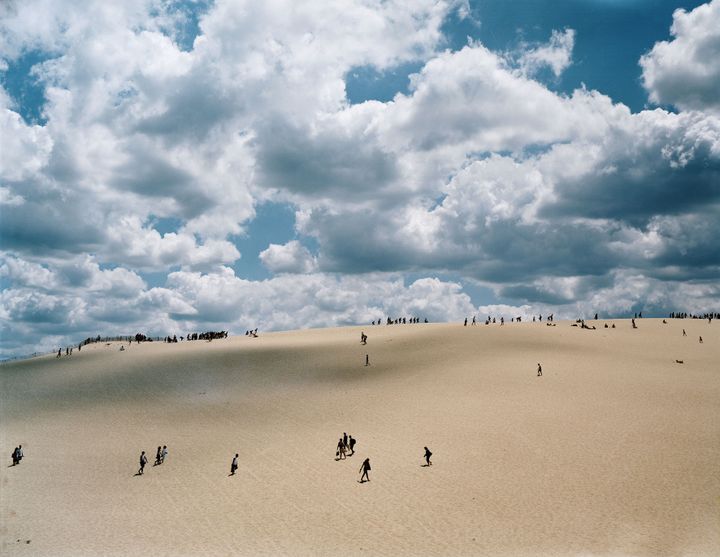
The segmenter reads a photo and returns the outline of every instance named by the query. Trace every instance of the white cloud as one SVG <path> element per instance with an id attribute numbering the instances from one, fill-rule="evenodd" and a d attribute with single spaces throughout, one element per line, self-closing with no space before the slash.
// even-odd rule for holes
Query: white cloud
<path id="1" fill-rule="evenodd" d="M 713 0 L 688 12 L 683 9 L 676 10 L 673 15 L 673 22 L 670 31 L 674 38 L 670 41 L 660 41 L 639 61 L 643 71 L 643 83 L 653 103 L 672 104 L 684 110 L 720 110 L 720 18 L 720 0 Z"/>
<path id="2" fill-rule="evenodd" d="M 263 251 L 258 256 L 267 269 L 274 273 L 308 273 L 314 271 L 317 266 L 317 262 L 315 258 L 306 247 L 296 240 L 293 240 L 283 245 L 275 244 L 271 244 Z"/>
<path id="3" fill-rule="evenodd" d="M 549 42 L 545 44 L 527 48 L 522 51 L 518 59 L 518 63 L 523 72 L 530 76 L 535 75 L 544 68 L 549 68 L 557 79 L 567 67 L 569 67 L 572 61 L 572 53 L 574 45 L 575 33 L 574 29 L 566 29 L 562 31 L 553 30 Z"/>
<path id="4" fill-rule="evenodd" d="M 199 18 L 200 32 L 189 52 L 178 47 L 183 18 L 168 3 L 140 0 L 119 3 L 36 0 L 3 5 L 0 21 L 0 66 L 5 67 L 24 52 L 41 51 L 48 59 L 31 70 L 44 88 L 46 125 L 27 125 L 5 90 L 0 91 L 0 231 L 3 253 L 0 273 L 10 285 L 2 292 L 3 337 L 13 336 L 13 351 L 32 345 L 28 338 L 55 339 L 90 332 L 171 331 L 215 326 L 281 328 L 365 322 L 387 315 L 426 314 L 432 320 L 459 319 L 476 311 L 458 284 L 426 277 L 405 286 L 401 274 L 455 276 L 477 283 L 520 305 L 490 306 L 511 316 L 555 305 L 569 317 L 594 306 L 620 312 L 641 302 L 717 305 L 717 292 L 703 281 L 718 274 L 717 233 L 720 157 L 716 59 L 718 0 L 689 12 L 675 12 L 674 40 L 658 44 L 642 61 L 646 86 L 654 102 L 671 102 L 683 109 L 678 115 L 661 110 L 634 113 L 596 90 L 557 94 L 535 78 L 546 69 L 558 77 L 572 61 L 574 31 L 555 31 L 547 44 L 525 46 L 513 59 L 475 42 L 456 52 L 443 51 L 442 23 L 451 10 L 467 17 L 470 7 L 462 1 L 265 2 L 217 1 Z M 257 206 L 264 202 L 292 203 L 299 239 L 270 245 L 259 257 L 268 270 L 282 275 L 258 283 L 241 279 L 229 267 L 241 256 L 232 238 L 247 233 Z M 371 66 L 381 71 L 408 62 L 425 64 L 411 79 L 410 90 L 386 102 L 347 103 L 344 78 L 353 68 Z M 170 273 L 164 286 L 148 288 L 141 272 Z M 320 248 L 311 255 L 301 236 L 311 236 Z"/>

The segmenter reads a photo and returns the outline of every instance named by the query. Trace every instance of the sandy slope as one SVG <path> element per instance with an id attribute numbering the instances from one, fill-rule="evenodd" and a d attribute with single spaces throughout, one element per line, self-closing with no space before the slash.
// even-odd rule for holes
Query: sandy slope
<path id="1" fill-rule="evenodd" d="M 305 331 L 170 345 L 151 343 L 118 351 L 118 344 L 90 346 L 68 358 L 46 357 L 0 365 L 0 451 L 5 459 L 0 471 L 1 554 L 12 555 L 492 555 L 720 555 L 720 322 L 644 320 L 633 331 L 628 321 L 616 321 L 618 329 L 581 330 L 566 323 L 493 326 L 421 325 L 366 327 L 368 347 L 359 345 L 360 328 Z M 357 454 L 345 461 L 334 461 L 336 440 L 345 430 L 358 438 Z M 365 456 L 372 458 L 371 482 L 359 485 L 358 467 Z M 157 444 L 167 444 L 171 455 L 162 467 L 151 467 Z M 142 478 L 134 476 L 140 449 L 148 451 L 151 462 Z M 10 468 L 10 451 L 21 442 L 27 456 L 19 467 Z M 421 467 L 424 444 L 434 451 L 432 468 Z M 239 475 L 227 477 L 233 453 L 240 452 Z M 536 377 L 536 362 L 543 362 L 544 377 Z M 366 352 L 373 365 L 363 366 Z"/>

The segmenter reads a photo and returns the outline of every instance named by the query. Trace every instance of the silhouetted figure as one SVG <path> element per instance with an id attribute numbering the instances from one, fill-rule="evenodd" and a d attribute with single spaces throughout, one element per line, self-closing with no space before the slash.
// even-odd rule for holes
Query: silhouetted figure
<path id="1" fill-rule="evenodd" d="M 168 450 L 166 445 L 163 445 L 163 447 L 161 453 L 160 463 L 163 464 L 168 454 Z"/>
<path id="2" fill-rule="evenodd" d="M 143 475 L 144 473 L 144 468 L 148 461 L 144 451 L 142 451 L 140 457 L 139 462 L 140 466 L 137 475 Z"/>
<path id="3" fill-rule="evenodd" d="M 476 324 L 476 318 L 477 317 L 473 316 L 472 321 L 472 325 L 475 326 Z"/>
<path id="4" fill-rule="evenodd" d="M 427 446 L 424 447 L 425 452 L 424 457 L 426 461 L 426 466 L 431 466 L 432 464 L 430 460 L 431 455 L 432 457 L 432 452 L 429 450 Z"/>
<path id="5" fill-rule="evenodd" d="M 61 347 L 60 349 L 59 347 L 58 352 L 56 357 L 59 358 L 61 357 Z"/>
<path id="6" fill-rule="evenodd" d="M 342 438 L 340 438 L 338 442 L 337 448 L 336 451 L 336 460 L 341 460 L 346 458 L 346 448 L 344 443 L 343 442 Z"/>
<path id="7" fill-rule="evenodd" d="M 703 343 L 703 339 L 702 336 L 699 336 L 699 343 Z"/>
<path id="8" fill-rule="evenodd" d="M 19 446 L 15 448 L 11 454 L 12 459 L 13 463 L 13 466 L 19 465 L 23 457 L 22 445 L 19 445 Z"/>
<path id="9" fill-rule="evenodd" d="M 364 345 L 368 344 L 367 343 L 367 334 L 366 336 L 364 332 L 361 332 L 361 343 Z"/>
<path id="10" fill-rule="evenodd" d="M 597 320 L 598 318 L 598 313 L 596 313 L 594 319 Z"/>
<path id="11" fill-rule="evenodd" d="M 237 452 L 232 460 L 231 465 L 230 476 L 235 475 L 235 473 L 238 468 L 238 456 Z"/>
<path id="12" fill-rule="evenodd" d="M 633 319 L 635 318 L 631 319 L 632 324 L 632 328 L 636 329 L 637 327 L 636 322 L 635 324 L 635 319 Z"/>
<path id="13" fill-rule="evenodd" d="M 156 458 L 154 464 L 154 466 L 160 465 L 162 462 L 162 447 L 158 445 L 156 453 Z"/>
<path id="14" fill-rule="evenodd" d="M 682 330 L 683 334 L 682 336 L 685 337 L 687 336 L 685 329 Z"/>
<path id="15" fill-rule="evenodd" d="M 363 462 L 360 468 L 359 472 L 362 472 L 360 483 L 362 483 L 367 480 L 367 481 L 371 481 L 369 479 L 368 473 L 371 469 L 369 458 L 366 458 Z"/>
<path id="16" fill-rule="evenodd" d="M 366 354 L 365 366 L 369 366 L 370 365 L 369 360 L 369 356 L 370 355 Z"/>
<path id="17" fill-rule="evenodd" d="M 542 376 L 542 367 L 540 363 L 538 363 L 537 374 L 537 376 Z"/>
<path id="18" fill-rule="evenodd" d="M 467 326 L 467 323 L 468 321 L 466 317 L 464 321 L 464 326 Z"/>
<path id="19" fill-rule="evenodd" d="M 348 440 L 350 451 L 351 451 L 349 456 L 355 455 L 354 454 L 354 447 L 356 443 L 356 439 L 355 439 L 351 436 L 349 436 Z"/>
<path id="20" fill-rule="evenodd" d="M 347 450 L 348 444 L 348 436 L 346 432 L 344 432 L 343 437 L 343 444 L 346 448 Z"/>

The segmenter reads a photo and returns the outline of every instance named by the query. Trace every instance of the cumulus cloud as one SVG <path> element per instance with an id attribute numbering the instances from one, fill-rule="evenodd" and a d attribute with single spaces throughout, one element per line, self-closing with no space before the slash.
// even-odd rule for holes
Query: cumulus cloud
<path id="1" fill-rule="evenodd" d="M 25 122 L 12 95 L 0 89 L 0 211 L 2 349 L 9 354 L 82 335 L 140 330 L 158 334 L 203 328 L 284 328 L 362 323 L 388 315 L 420 314 L 432 320 L 458 319 L 477 311 L 526 316 L 539 310 L 569 316 L 595 311 L 624 312 L 643 304 L 659 310 L 718 307 L 719 256 L 716 228 L 720 198 L 720 124 L 717 113 L 718 0 L 674 16 L 672 41 L 660 42 L 641 60 L 644 83 L 653 102 L 676 104 L 679 114 L 659 109 L 634 113 L 601 92 L 581 88 L 564 94 L 552 91 L 539 79 L 550 72 L 556 79 L 571 64 L 575 31 L 554 31 L 546 44 L 526 44 L 516 53 L 498 53 L 473 40 L 458 51 L 444 50 L 443 23 L 449 13 L 470 17 L 467 2 L 434 0 L 337 3 L 276 0 L 261 3 L 224 0 L 202 5 L 196 38 L 184 36 L 185 13 L 170 3 L 135 0 L 120 3 L 35 0 L 1 5 L 0 72 L 29 51 L 43 54 L 30 72 L 44 90 L 43 126 Z M 269 245 L 258 257 L 272 278 L 248 282 L 230 268 L 242 257 L 235 241 L 251 232 L 256 206 L 266 202 L 290 203 L 295 209 L 294 236 Z M 344 82 L 351 68 L 368 66 L 382 72 L 409 62 L 419 65 L 407 91 L 386 102 L 348 103 Z M 461 285 L 472 281 L 508 303 L 475 307 Z M 420 279 L 405 283 L 406 272 Z"/>
<path id="2" fill-rule="evenodd" d="M 557 79 L 571 63 L 575 37 L 575 31 L 572 29 L 566 29 L 562 31 L 553 30 L 550 39 L 548 43 L 531 47 L 526 47 L 519 56 L 518 60 L 518 64 L 522 71 L 528 75 L 535 75 L 545 68 L 549 68 Z"/>
<path id="3" fill-rule="evenodd" d="M 318 266 L 315 258 L 306 247 L 296 240 L 293 240 L 283 245 L 274 244 L 270 244 L 267 249 L 260 253 L 259 257 L 263 264 L 271 271 L 275 273 L 308 273 L 313 271 Z"/>
<path id="4" fill-rule="evenodd" d="M 670 29 L 673 39 L 656 43 L 650 51 L 641 58 L 643 84 L 647 91 L 652 102 L 662 104 L 671 104 L 685 110 L 720 110 L 720 28 L 720 0 L 713 0 L 690 11 L 679 9 L 674 12 L 672 25 Z"/>

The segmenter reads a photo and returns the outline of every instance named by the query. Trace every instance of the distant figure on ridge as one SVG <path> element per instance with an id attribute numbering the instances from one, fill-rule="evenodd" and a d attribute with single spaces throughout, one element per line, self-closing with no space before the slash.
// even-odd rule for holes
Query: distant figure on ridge
<path id="1" fill-rule="evenodd" d="M 367 480 L 367 481 L 371 481 L 369 479 L 368 473 L 371 469 L 369 458 L 366 458 L 361 465 L 359 472 L 362 472 L 360 483 L 362 483 Z"/>
<path id="2" fill-rule="evenodd" d="M 144 468 L 147 462 L 147 458 L 145 454 L 145 451 L 142 451 L 140 457 L 139 461 L 140 467 L 138 471 L 137 475 L 143 475 L 144 473 Z"/>
<path id="3" fill-rule="evenodd" d="M 424 449 L 425 450 L 424 457 L 426 461 L 426 466 L 431 466 L 432 464 L 430 460 L 431 455 L 432 457 L 432 452 L 429 450 L 427 446 L 425 446 Z"/>
<path id="4" fill-rule="evenodd" d="M 542 367 L 540 363 L 538 363 L 537 374 L 537 376 L 542 376 Z"/>
<path id="5" fill-rule="evenodd" d="M 466 317 L 464 321 L 464 326 L 467 326 L 467 323 L 468 321 Z"/>
<path id="6" fill-rule="evenodd" d="M 231 467 L 230 476 L 235 475 L 235 473 L 238 468 L 238 456 L 240 456 L 236 453 L 233 459 L 232 458 Z"/>

